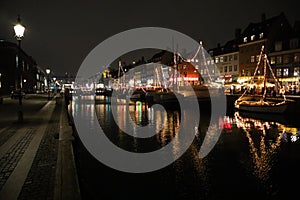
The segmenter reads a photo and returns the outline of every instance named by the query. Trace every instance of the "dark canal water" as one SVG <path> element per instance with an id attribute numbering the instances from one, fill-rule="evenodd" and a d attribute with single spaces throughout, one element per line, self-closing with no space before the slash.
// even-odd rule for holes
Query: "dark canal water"
<path id="1" fill-rule="evenodd" d="M 81 115 L 88 116 L 96 110 L 98 121 L 106 135 L 114 144 L 128 151 L 137 152 L 145 152 L 154 151 L 174 140 L 178 140 L 173 149 L 175 154 L 181 146 L 178 136 L 179 126 L 195 126 L 195 139 L 187 151 L 175 162 L 162 169 L 152 172 L 138 174 L 122 172 L 110 168 L 96 160 L 84 147 L 80 141 L 79 137 L 75 138 L 74 149 L 79 179 L 83 199 L 127 199 L 131 200 L 140 199 L 185 199 L 192 200 L 205 199 L 209 200 L 214 199 L 295 199 L 299 194 L 300 168 L 300 120 L 297 114 L 292 114 L 285 116 L 263 116 L 236 112 L 229 105 L 226 116 L 220 116 L 216 119 L 211 119 L 209 109 L 209 103 L 199 103 L 201 119 L 198 127 L 193 121 L 185 121 L 188 112 L 182 111 L 176 106 L 172 107 L 166 107 L 166 112 L 154 109 L 143 103 L 132 104 L 128 107 L 123 104 L 116 105 L 118 114 L 116 118 L 112 117 L 111 106 L 104 98 L 96 104 L 92 101 L 80 107 L 73 105 L 71 112 L 75 115 Z M 156 135 L 148 139 L 138 139 L 125 134 L 116 124 L 124 127 L 128 125 L 127 111 L 131 112 L 130 116 L 135 123 L 144 126 L 154 126 L 158 131 Z M 216 130 L 222 130 L 222 134 L 212 151 L 205 158 L 199 159 L 199 150 L 207 131 L 210 120 Z"/>

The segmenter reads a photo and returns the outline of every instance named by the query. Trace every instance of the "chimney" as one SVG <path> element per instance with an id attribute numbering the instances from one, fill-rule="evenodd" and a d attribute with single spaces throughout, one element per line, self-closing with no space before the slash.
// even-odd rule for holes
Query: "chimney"
<path id="1" fill-rule="evenodd" d="M 263 12 L 261 16 L 261 20 L 263 23 L 266 19 L 266 14 L 264 13 Z"/>
<path id="2" fill-rule="evenodd" d="M 238 39 L 241 35 L 241 30 L 242 29 L 238 28 L 236 29 L 235 30 L 235 38 Z"/>

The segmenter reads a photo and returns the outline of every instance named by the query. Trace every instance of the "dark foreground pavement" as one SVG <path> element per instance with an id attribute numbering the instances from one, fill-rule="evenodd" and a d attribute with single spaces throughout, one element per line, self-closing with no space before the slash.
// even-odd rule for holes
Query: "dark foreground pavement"
<path id="1" fill-rule="evenodd" d="M 11 123 L 6 126 L 0 128 L 0 200 L 21 199 L 80 199 L 80 192 L 77 177 L 72 148 L 72 129 L 68 122 L 67 113 L 64 104 L 63 98 L 57 96 L 48 102 L 38 111 L 30 116 L 26 116 L 26 120 L 22 123 Z"/>

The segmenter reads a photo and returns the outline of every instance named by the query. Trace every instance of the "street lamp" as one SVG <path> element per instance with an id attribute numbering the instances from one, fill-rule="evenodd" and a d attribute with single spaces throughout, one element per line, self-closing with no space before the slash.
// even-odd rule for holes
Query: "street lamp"
<path id="1" fill-rule="evenodd" d="M 21 122 L 23 121 L 23 117 L 22 100 L 22 66 L 20 61 L 21 61 L 20 57 L 21 45 L 21 41 L 24 36 L 25 28 L 25 27 L 21 25 L 20 20 L 21 22 L 20 15 L 18 15 L 17 22 L 18 22 L 14 27 L 15 36 L 18 42 L 18 64 L 17 62 L 18 70 L 18 78 L 15 80 L 17 81 L 16 86 L 16 90 L 18 86 L 20 91 L 19 100 L 19 104 L 18 117 L 18 121 Z M 18 84 L 18 80 L 19 82 L 19 87 Z"/>
<path id="2" fill-rule="evenodd" d="M 20 15 L 18 15 L 17 21 L 19 22 L 14 26 L 15 36 L 17 39 L 19 44 L 19 48 L 21 45 L 21 41 L 24 36 L 25 28 L 20 22 L 21 22 Z"/>
<path id="3" fill-rule="evenodd" d="M 50 100 L 50 86 L 49 88 L 50 80 L 49 82 L 50 78 L 50 74 L 51 70 L 48 68 L 46 69 L 46 73 L 48 77 L 47 78 L 48 92 L 48 100 Z"/>

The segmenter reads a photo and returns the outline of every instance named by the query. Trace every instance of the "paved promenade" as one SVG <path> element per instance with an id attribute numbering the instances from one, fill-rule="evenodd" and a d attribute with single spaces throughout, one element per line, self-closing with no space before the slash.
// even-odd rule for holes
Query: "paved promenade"
<path id="1" fill-rule="evenodd" d="M 53 98 L 49 101 L 43 101 L 42 97 L 36 101 L 36 106 L 25 106 L 31 100 L 24 100 L 24 121 L 21 123 L 15 121 L 14 114 L 17 112 L 11 111 L 13 114 L 7 113 L 7 117 L 4 117 L 10 102 L 9 100 L 6 106 L 4 98 L 4 105 L 0 105 L 1 118 L 0 129 L 0 200 L 26 199 L 80 199 L 80 193 L 74 161 L 72 146 L 72 129 L 68 122 L 65 108 L 63 98 L 58 95 Z M 35 111 L 29 108 L 34 107 L 39 109 Z"/>

